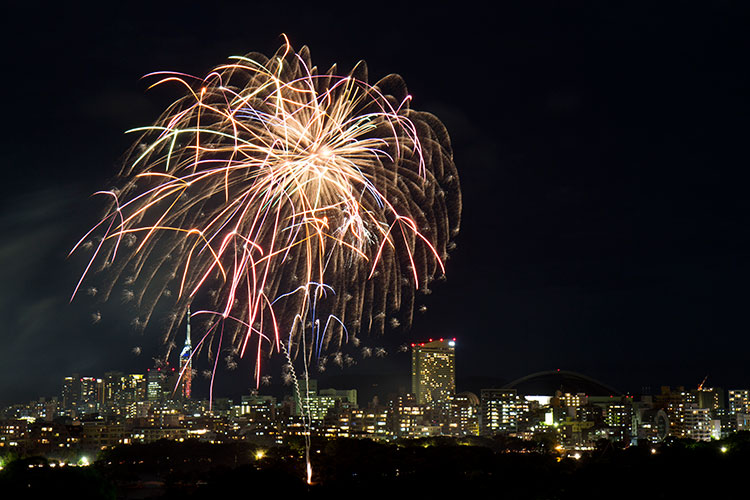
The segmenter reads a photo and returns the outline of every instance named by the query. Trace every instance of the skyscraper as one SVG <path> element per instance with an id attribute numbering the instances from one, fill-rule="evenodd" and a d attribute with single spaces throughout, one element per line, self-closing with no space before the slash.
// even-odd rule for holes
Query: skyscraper
<path id="1" fill-rule="evenodd" d="M 455 339 L 442 339 L 433 341 L 431 338 L 429 343 L 412 344 L 412 391 L 418 404 L 428 404 L 449 407 L 451 398 L 455 393 Z"/>
<path id="2" fill-rule="evenodd" d="M 156 367 L 147 371 L 147 399 L 150 401 L 162 401 L 164 394 L 164 388 L 166 384 L 166 372 L 159 367 Z"/>
<path id="3" fill-rule="evenodd" d="M 183 348 L 180 354 L 179 363 L 180 388 L 179 395 L 183 400 L 191 400 L 192 378 L 192 351 L 191 338 L 190 315 L 190 308 L 188 308 L 187 315 L 186 338 Z"/>

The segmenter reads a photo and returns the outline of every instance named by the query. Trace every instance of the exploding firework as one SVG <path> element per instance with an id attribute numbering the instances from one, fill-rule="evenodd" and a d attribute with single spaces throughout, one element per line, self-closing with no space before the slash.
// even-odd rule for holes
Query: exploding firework
<path id="1" fill-rule="evenodd" d="M 75 291 L 90 271 L 104 270 L 112 276 L 97 292 L 106 300 L 117 289 L 123 300 L 139 308 L 138 329 L 146 326 L 160 301 L 172 309 L 166 330 L 171 335 L 190 304 L 197 302 L 212 321 L 195 348 L 207 348 L 218 361 L 220 350 L 230 348 L 242 358 L 250 349 L 256 359 L 256 381 L 260 384 L 262 355 L 284 351 L 290 359 L 300 355 L 309 362 L 327 348 L 337 348 L 360 331 L 382 332 L 386 325 L 410 327 L 416 294 L 444 272 L 443 264 L 459 226 L 461 206 L 459 184 L 447 130 L 432 114 L 412 110 L 404 79 L 394 74 L 370 85 L 366 65 L 360 62 L 351 72 L 340 75 L 335 66 L 322 73 L 312 64 L 307 47 L 295 53 L 287 42 L 271 58 L 255 53 L 231 59 L 201 79 L 181 74 L 156 73 L 157 85 L 173 83 L 185 89 L 185 95 L 170 106 L 155 125 L 137 129 L 141 135 L 130 152 L 119 177 L 117 189 L 101 192 L 112 202 L 106 216 L 78 243 L 81 248 L 91 247 L 93 255 Z M 336 361 L 353 364 L 353 357 Z"/>

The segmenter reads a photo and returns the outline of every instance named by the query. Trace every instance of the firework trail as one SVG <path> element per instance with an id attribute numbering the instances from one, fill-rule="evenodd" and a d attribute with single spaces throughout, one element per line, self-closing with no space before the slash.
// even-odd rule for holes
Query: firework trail
<path id="1" fill-rule="evenodd" d="M 140 310 L 134 327 L 145 328 L 159 302 L 170 307 L 165 342 L 169 341 L 190 303 L 198 303 L 211 323 L 197 345 L 218 361 L 222 349 L 231 348 L 239 358 L 250 354 L 255 358 L 255 379 L 261 385 L 261 358 L 275 352 L 286 352 L 290 360 L 302 355 L 306 367 L 329 348 L 336 350 L 360 331 L 382 332 L 386 325 L 410 327 L 418 291 L 428 293 L 428 284 L 444 272 L 443 264 L 459 227 L 461 207 L 460 189 L 447 130 L 433 115 L 411 109 L 405 82 L 395 74 L 369 85 L 366 64 L 360 63 L 350 72 L 340 76 L 335 65 L 324 73 L 313 66 L 306 46 L 296 53 L 287 41 L 272 58 L 257 53 L 232 58 L 201 79 L 182 74 L 156 73 L 156 85 L 177 84 L 186 94 L 170 106 L 155 125 L 136 129 L 140 136 L 128 155 L 114 190 L 100 192 L 110 201 L 109 212 L 75 247 L 93 254 L 73 295 L 89 274 L 104 270 L 109 276 L 105 284 L 85 290 L 106 300 L 114 293 Z"/>

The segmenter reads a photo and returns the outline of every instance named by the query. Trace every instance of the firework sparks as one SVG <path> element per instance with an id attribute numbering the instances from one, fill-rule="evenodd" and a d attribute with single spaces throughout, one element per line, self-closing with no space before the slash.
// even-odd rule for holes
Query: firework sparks
<path id="1" fill-rule="evenodd" d="M 343 359 L 343 355 L 341 352 L 337 352 L 333 354 L 333 363 L 340 367 L 343 367 L 344 360 Z"/>
<path id="2" fill-rule="evenodd" d="M 119 282 L 123 302 L 132 302 L 141 310 L 134 326 L 143 329 L 161 300 L 174 309 L 167 330 L 172 333 L 191 302 L 206 303 L 201 313 L 217 319 L 196 346 L 217 354 L 229 345 L 240 358 L 254 352 L 257 385 L 261 385 L 261 355 L 283 350 L 293 357 L 302 354 L 307 364 L 329 347 L 337 348 L 361 331 L 383 332 L 385 325 L 410 327 L 417 289 L 429 294 L 428 284 L 444 273 L 443 263 L 459 226 L 461 206 L 459 185 L 447 131 L 434 115 L 412 110 L 404 81 L 393 74 L 371 85 L 363 62 L 346 75 L 339 75 L 335 66 L 325 73 L 313 67 L 307 47 L 296 53 L 287 42 L 272 58 L 257 54 L 232 58 L 202 79 L 179 74 L 158 73 L 156 85 L 176 82 L 187 94 L 169 107 L 157 124 L 136 130 L 141 134 L 121 172 L 119 188 L 100 193 L 111 201 L 111 210 L 76 246 L 94 253 L 75 291 L 90 271 L 106 270 L 115 276 L 98 291 L 106 301 Z M 338 358 L 335 363 L 354 364 L 353 357 Z M 100 240 L 91 235 L 98 231 L 104 234 Z"/>

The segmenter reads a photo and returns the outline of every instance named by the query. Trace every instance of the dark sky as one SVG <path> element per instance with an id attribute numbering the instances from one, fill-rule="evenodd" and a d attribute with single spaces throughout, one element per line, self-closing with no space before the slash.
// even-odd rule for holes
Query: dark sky
<path id="1" fill-rule="evenodd" d="M 273 53 L 286 32 L 295 49 L 308 44 L 316 65 L 349 68 L 362 58 L 368 62 L 372 81 L 393 72 L 403 75 L 413 96 L 413 107 L 439 115 L 451 134 L 464 197 L 462 229 L 447 268 L 448 279 L 422 301 L 429 307 L 410 332 L 389 332 L 383 337 L 363 337 L 366 345 L 386 347 L 386 358 L 361 359 L 355 368 L 327 370 L 339 381 L 365 373 L 407 380 L 408 354 L 395 352 L 400 344 L 430 337 L 458 337 L 458 381 L 474 375 L 508 381 L 536 371 L 561 368 L 580 372 L 627 391 L 665 384 L 695 386 L 708 374 L 710 384 L 749 388 L 747 162 L 749 104 L 747 12 L 736 3 L 716 2 L 671 7 L 627 2 L 618 5 L 516 2 L 492 13 L 462 1 L 447 9 L 436 2 L 428 9 L 380 3 L 350 5 L 345 11 L 310 3 L 305 7 L 217 3 L 147 6 L 99 4 L 95 7 L 27 3 L 5 11 L 2 29 L 3 55 L 0 217 L 0 404 L 58 393 L 62 377 L 73 372 L 101 376 L 105 370 L 143 371 L 159 351 L 159 331 L 134 332 L 128 322 L 138 314 L 117 298 L 104 305 L 85 295 L 68 305 L 68 298 L 86 262 L 82 255 L 66 259 L 67 252 L 100 215 L 103 205 L 88 195 L 109 184 L 131 139 L 123 131 L 152 123 L 177 94 L 166 90 L 148 91 L 142 76 L 152 71 L 171 70 L 202 76 L 229 56 L 255 51 Z M 250 386 L 250 364 L 220 375 L 218 392 L 244 390 Z M 278 380 L 278 367 L 271 362 L 268 372 Z M 103 320 L 93 325 L 91 314 L 99 311 Z M 135 345 L 144 348 L 140 357 L 130 351 Z"/>

